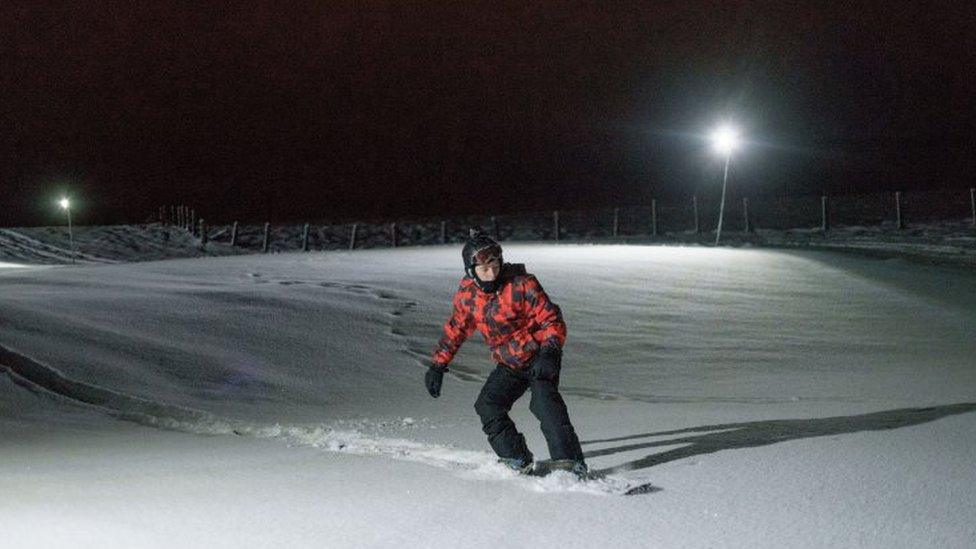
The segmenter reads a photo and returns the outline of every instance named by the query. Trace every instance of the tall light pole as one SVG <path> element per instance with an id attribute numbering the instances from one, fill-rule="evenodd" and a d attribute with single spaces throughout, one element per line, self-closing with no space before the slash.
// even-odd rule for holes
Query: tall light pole
<path id="1" fill-rule="evenodd" d="M 715 244 L 717 246 L 720 240 L 723 221 L 729 167 L 732 152 L 738 144 L 738 134 L 736 130 L 729 126 L 723 126 L 714 131 L 711 137 L 715 150 L 721 154 L 725 154 L 725 164 L 723 178 L 722 196 L 720 206 L 720 213 L 718 221 Z"/>
<path id="2" fill-rule="evenodd" d="M 72 253 L 72 263 L 76 262 L 75 261 L 74 254 L 73 235 L 71 219 L 70 208 L 70 202 L 68 198 L 62 197 L 59 202 L 61 208 L 66 211 L 67 215 L 69 235 L 70 248 Z"/>

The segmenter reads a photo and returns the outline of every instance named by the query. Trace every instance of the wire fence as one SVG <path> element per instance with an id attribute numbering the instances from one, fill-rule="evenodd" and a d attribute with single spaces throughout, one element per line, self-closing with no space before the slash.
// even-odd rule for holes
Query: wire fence
<path id="1" fill-rule="evenodd" d="M 471 226 L 480 226 L 503 241 L 556 240 L 582 241 L 633 237 L 686 240 L 697 235 L 714 234 L 717 228 L 720 204 L 719 199 L 693 196 L 685 200 L 667 201 L 652 200 L 650 204 L 558 211 L 539 211 L 500 215 L 474 215 L 439 218 L 402 218 L 395 221 L 330 224 L 243 224 L 237 223 L 209 224 L 188 206 L 164 206 L 159 208 L 158 221 L 181 227 L 199 238 L 202 246 L 215 242 L 255 251 L 331 250 L 442 244 L 463 242 Z M 760 197 L 728 196 L 723 216 L 722 235 L 749 234 L 764 230 L 819 229 L 825 233 L 841 227 L 864 226 L 888 226 L 905 230 L 908 226 L 943 221 L 966 222 L 976 231 L 976 189 L 898 193 L 878 193 L 834 196 Z"/>

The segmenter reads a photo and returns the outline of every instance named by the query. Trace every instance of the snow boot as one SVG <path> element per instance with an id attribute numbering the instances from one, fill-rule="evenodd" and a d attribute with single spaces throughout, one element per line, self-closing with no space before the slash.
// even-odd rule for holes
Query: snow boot
<path id="1" fill-rule="evenodd" d="M 504 465 L 515 472 L 522 474 L 527 474 L 533 471 L 534 465 L 533 460 L 530 456 L 528 459 L 522 458 L 499 458 L 498 462 Z"/>
<path id="2" fill-rule="evenodd" d="M 548 461 L 548 469 L 551 471 L 561 470 L 570 472 L 578 478 L 582 480 L 588 478 L 589 470 L 587 465 L 583 460 L 563 459 L 557 459 Z"/>

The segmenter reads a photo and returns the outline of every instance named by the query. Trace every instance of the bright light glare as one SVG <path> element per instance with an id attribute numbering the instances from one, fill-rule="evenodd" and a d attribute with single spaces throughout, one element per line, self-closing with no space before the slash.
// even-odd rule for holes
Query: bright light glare
<path id="1" fill-rule="evenodd" d="M 738 135 L 735 129 L 727 126 L 723 126 L 713 132 L 712 139 L 715 150 L 722 154 L 727 155 L 731 153 L 738 145 Z"/>
<path id="2" fill-rule="evenodd" d="M 67 209 L 70 207 L 70 203 L 68 199 L 66 198 L 61 198 L 59 202 L 60 207 L 63 209 Z"/>

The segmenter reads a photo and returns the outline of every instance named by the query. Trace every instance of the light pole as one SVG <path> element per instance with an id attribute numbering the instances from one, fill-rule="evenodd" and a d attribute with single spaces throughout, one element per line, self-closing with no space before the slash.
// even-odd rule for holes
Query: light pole
<path id="1" fill-rule="evenodd" d="M 720 205 L 720 211 L 717 228 L 715 244 L 717 246 L 720 240 L 723 222 L 726 193 L 729 167 L 732 152 L 736 147 L 738 143 L 738 134 L 734 128 L 727 126 L 723 126 L 714 131 L 711 137 L 715 150 L 721 154 L 725 154 L 725 163 L 723 179 L 722 195 Z"/>
<path id="2" fill-rule="evenodd" d="M 70 202 L 68 198 L 62 197 L 59 202 L 61 208 L 66 211 L 67 215 L 69 235 L 69 239 L 70 247 L 72 254 L 71 260 L 73 264 L 75 262 L 74 253 L 73 236 L 71 219 L 70 208 Z"/>

